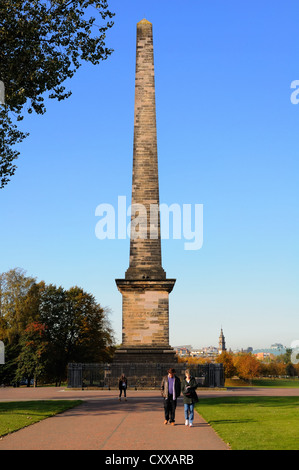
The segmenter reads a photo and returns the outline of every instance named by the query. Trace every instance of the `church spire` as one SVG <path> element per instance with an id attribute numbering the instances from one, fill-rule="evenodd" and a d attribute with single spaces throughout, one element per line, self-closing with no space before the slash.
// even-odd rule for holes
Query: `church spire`
<path id="1" fill-rule="evenodd" d="M 224 336 L 222 327 L 221 325 L 221 330 L 219 338 L 219 342 L 218 353 L 220 354 L 225 351 L 226 351 L 225 337 Z"/>

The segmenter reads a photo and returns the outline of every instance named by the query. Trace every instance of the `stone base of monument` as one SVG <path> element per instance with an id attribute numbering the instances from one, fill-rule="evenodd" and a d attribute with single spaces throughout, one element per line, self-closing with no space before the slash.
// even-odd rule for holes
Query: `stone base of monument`
<path id="1" fill-rule="evenodd" d="M 159 363 L 157 364 L 166 363 L 177 363 L 177 358 L 176 354 L 174 350 L 171 346 L 162 347 L 148 346 L 144 346 L 128 347 L 122 346 L 116 350 L 113 360 L 113 363 Z"/>

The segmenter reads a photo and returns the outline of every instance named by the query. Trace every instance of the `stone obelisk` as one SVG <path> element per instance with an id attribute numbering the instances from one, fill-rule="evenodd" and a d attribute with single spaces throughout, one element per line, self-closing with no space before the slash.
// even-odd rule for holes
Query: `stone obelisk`
<path id="1" fill-rule="evenodd" d="M 154 61 L 152 24 L 144 19 L 137 24 L 136 68 L 135 85 L 135 105 L 132 191 L 132 211 L 129 267 L 125 275 L 125 279 L 117 279 L 116 284 L 123 297 L 122 312 L 122 346 L 116 351 L 115 362 L 154 362 L 168 363 L 175 362 L 175 352 L 169 344 L 169 294 L 172 290 L 175 283 L 175 279 L 166 279 L 166 274 L 162 267 L 161 251 L 158 166 L 155 91 Z M 140 222 L 134 226 L 134 220 Z"/>

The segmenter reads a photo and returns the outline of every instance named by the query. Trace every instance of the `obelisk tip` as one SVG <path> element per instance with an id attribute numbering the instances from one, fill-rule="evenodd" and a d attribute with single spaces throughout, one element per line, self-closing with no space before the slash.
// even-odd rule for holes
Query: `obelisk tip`
<path id="1" fill-rule="evenodd" d="M 136 24 L 141 25 L 149 25 L 153 24 L 151 23 L 147 20 L 145 18 L 143 19 L 139 22 Z"/>

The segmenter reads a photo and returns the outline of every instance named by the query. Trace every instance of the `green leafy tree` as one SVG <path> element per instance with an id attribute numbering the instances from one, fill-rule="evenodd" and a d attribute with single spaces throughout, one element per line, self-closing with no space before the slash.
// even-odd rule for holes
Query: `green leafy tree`
<path id="1" fill-rule="evenodd" d="M 34 379 L 34 385 L 36 386 L 39 377 L 44 373 L 46 365 L 47 342 L 45 332 L 46 326 L 39 322 L 33 322 L 28 324 L 21 336 L 20 341 L 21 351 L 18 358 L 18 365 L 16 373 L 16 380 L 19 381 L 23 378 L 27 378 L 27 386 L 29 386 L 31 379 Z"/>
<path id="2" fill-rule="evenodd" d="M 287 347 L 286 352 L 283 356 L 283 360 L 285 364 L 289 364 L 291 361 L 292 349 Z"/>
<path id="3" fill-rule="evenodd" d="M 20 338 L 29 321 L 29 312 L 24 309 L 28 293 L 35 284 L 35 279 L 27 275 L 25 271 L 19 268 L 16 268 L 0 274 L 0 340 L 4 341 L 5 349 L 5 363 L 0 370 L 0 383 L 9 384 L 15 381 L 15 377 L 16 369 L 18 365 L 18 359 L 21 349 L 20 342 Z"/>
<path id="4" fill-rule="evenodd" d="M 48 358 L 47 372 L 50 379 L 55 381 L 57 385 L 66 379 L 67 364 L 70 362 L 99 362 L 111 360 L 114 350 L 114 339 L 112 330 L 109 323 L 107 310 L 103 308 L 97 303 L 92 295 L 87 293 L 80 288 L 74 287 L 66 291 L 61 287 L 57 287 L 53 285 L 46 286 L 41 294 L 40 315 L 41 321 L 47 326 Z"/>
<path id="5" fill-rule="evenodd" d="M 65 377 L 66 373 L 66 366 L 68 362 L 69 348 L 69 341 L 70 329 L 72 322 L 72 314 L 67 311 L 66 306 L 66 291 L 61 287 L 50 284 L 45 286 L 42 290 L 41 294 L 40 311 L 40 318 L 43 323 L 47 325 L 48 356 L 47 371 L 46 369 L 47 376 L 50 381 L 54 381 L 58 386 Z"/>
<path id="6" fill-rule="evenodd" d="M 18 122 L 24 118 L 24 111 L 31 113 L 44 114 L 46 110 L 45 105 L 45 97 L 52 99 L 63 100 L 71 96 L 71 91 L 67 90 L 64 84 L 65 80 L 72 78 L 84 61 L 95 65 L 104 60 L 112 53 L 112 49 L 106 47 L 106 32 L 113 24 L 111 18 L 115 15 L 109 11 L 107 0 L 0 0 L 0 80 L 5 89 L 5 99 L 0 108 L 0 188 L 4 187 L 8 182 L 16 169 L 14 162 L 20 153 L 13 147 L 22 141 L 28 134 L 18 129 Z"/>
<path id="7" fill-rule="evenodd" d="M 69 352 L 73 362 L 106 362 L 111 360 L 114 350 L 114 343 L 112 330 L 108 320 L 108 311 L 95 301 L 94 297 L 80 288 L 75 287 L 67 291 L 67 308 L 72 314 L 73 321 L 70 332 Z"/>
<path id="8" fill-rule="evenodd" d="M 8 385 L 15 384 L 15 377 L 16 371 L 18 364 L 18 358 L 20 351 L 19 343 L 15 343 L 13 344 L 9 344 L 5 345 L 5 364 L 0 366 L 0 385 Z"/>

